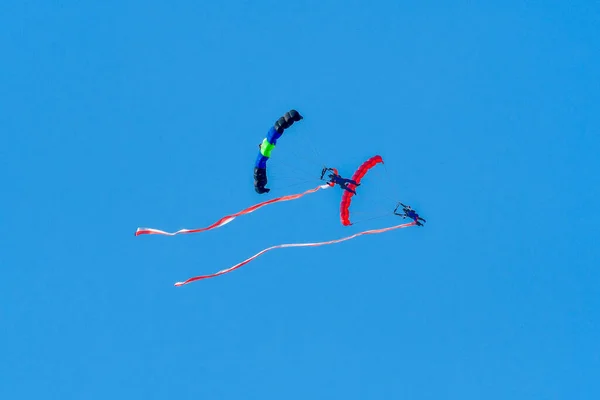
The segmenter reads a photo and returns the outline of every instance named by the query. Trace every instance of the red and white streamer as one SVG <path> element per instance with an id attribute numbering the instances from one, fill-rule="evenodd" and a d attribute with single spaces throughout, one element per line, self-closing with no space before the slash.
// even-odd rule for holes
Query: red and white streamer
<path id="1" fill-rule="evenodd" d="M 239 216 L 251 213 L 267 205 L 279 202 L 289 201 L 297 199 L 309 194 L 314 193 L 322 189 L 326 189 L 330 187 L 329 185 L 321 185 L 313 189 L 310 189 L 302 193 L 283 196 L 259 203 L 234 214 L 223 217 L 211 225 L 203 228 L 191 229 L 182 229 L 175 232 L 168 232 L 152 228 L 138 228 L 135 234 L 137 236 L 147 234 L 157 234 L 171 236 L 182 234 L 197 233 L 214 229 L 224 226 Z"/>
<path id="2" fill-rule="evenodd" d="M 190 283 L 196 281 L 215 277 L 229 273 L 249 263 L 255 259 L 268 252 L 275 249 L 297 247 L 315 247 L 339 243 L 350 240 L 363 235 L 378 234 L 398 229 L 410 227 L 417 224 L 414 222 L 389 227 L 365 231 L 361 232 L 342 238 L 323 242 L 286 244 L 276 245 L 263 250 L 251 257 L 231 267 L 212 274 L 193 277 L 181 282 L 176 282 L 174 286 L 182 286 Z"/>

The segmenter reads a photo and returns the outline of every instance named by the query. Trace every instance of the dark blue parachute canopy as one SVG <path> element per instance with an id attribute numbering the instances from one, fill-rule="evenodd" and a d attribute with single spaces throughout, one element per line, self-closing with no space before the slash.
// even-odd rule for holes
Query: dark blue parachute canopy
<path id="1" fill-rule="evenodd" d="M 267 183 L 266 166 L 267 162 L 271 155 L 272 150 L 276 147 L 277 141 L 282 135 L 285 130 L 292 126 L 294 122 L 300 121 L 303 117 L 295 110 L 292 109 L 277 120 L 273 126 L 269 130 L 264 140 L 259 146 L 259 152 L 255 162 L 254 171 L 254 186 L 257 193 L 262 194 L 267 193 L 271 190 L 265 187 Z"/>

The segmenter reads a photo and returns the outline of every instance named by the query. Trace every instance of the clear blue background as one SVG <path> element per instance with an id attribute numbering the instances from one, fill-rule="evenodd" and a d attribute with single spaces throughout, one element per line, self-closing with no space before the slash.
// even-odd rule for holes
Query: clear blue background
<path id="1" fill-rule="evenodd" d="M 600 8 L 595 1 L 498 2 L 485 6 L 469 2 L 331 1 L 60 1 L 4 2 L 0 16 L 0 173 L 2 178 L 0 250 L 0 399 L 596 399 L 600 398 L 599 204 Z M 346 176 L 371 155 L 380 154 L 387 163 L 366 177 L 354 204 L 357 212 L 386 208 L 389 216 L 342 228 L 338 217 L 339 189 L 324 191 L 293 202 L 270 206 L 209 233 L 173 237 L 132 235 L 139 225 L 168 230 L 201 227 L 259 201 L 315 187 L 322 164 L 335 166 Z M 396 199 L 414 205 L 428 221 L 427 226 L 360 238 L 336 246 L 272 251 L 232 274 L 178 288 L 172 283 L 230 266 L 273 244 L 335 239 L 361 230 L 394 225 L 402 220 L 389 215 Z M 274 120 L 293 107 L 305 116 L 273 151 L 271 194 L 258 196 L 252 188 L 252 167 L 259 143 Z M 285 179 L 283 160 L 315 177 L 290 187 L 302 174 Z"/>

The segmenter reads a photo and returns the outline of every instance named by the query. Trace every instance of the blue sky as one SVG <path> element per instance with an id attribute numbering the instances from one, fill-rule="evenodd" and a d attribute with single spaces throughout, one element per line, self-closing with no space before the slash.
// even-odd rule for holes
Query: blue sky
<path id="1" fill-rule="evenodd" d="M 0 398 L 13 399 L 366 399 L 598 399 L 600 370 L 598 273 L 600 116 L 600 7 L 593 1 L 498 2 L 487 6 L 460 2 L 226 1 L 108 1 L 100 2 L 8 1 L 0 16 L 0 134 L 0 173 L 5 186 L 0 201 L 0 302 Z M 367 175 L 353 204 L 357 225 L 343 228 L 339 222 L 340 190 L 326 190 L 293 202 L 269 206 L 213 232 L 178 237 L 133 236 L 138 225 L 168 230 L 201 227 L 259 201 L 316 187 L 322 165 L 335 166 L 346 176 L 375 153 L 387 162 Z M 231 266 L 266 247 L 283 243 L 327 240 L 400 222 L 390 213 L 396 200 L 411 204 L 428 220 L 427 226 L 361 238 L 334 246 L 273 251 L 231 274 L 177 288 L 172 283 Z M 306 117 L 280 140 L 270 163 L 272 193 L 259 197 L 252 188 L 252 168 L 258 145 L 275 119 L 293 107 Z"/>

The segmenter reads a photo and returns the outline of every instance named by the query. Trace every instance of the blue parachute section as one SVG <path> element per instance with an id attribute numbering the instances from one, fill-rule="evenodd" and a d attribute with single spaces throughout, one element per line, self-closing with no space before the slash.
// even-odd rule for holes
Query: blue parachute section
<path id="1" fill-rule="evenodd" d="M 276 131 L 275 127 L 271 127 L 268 132 L 266 137 L 266 141 L 274 146 L 277 144 L 277 140 L 282 136 L 283 132 L 280 133 Z M 266 169 L 266 165 L 267 161 L 270 157 L 263 155 L 262 151 L 259 151 L 255 164 L 255 168 L 259 168 Z M 262 148 L 262 143 L 261 146 Z"/>

